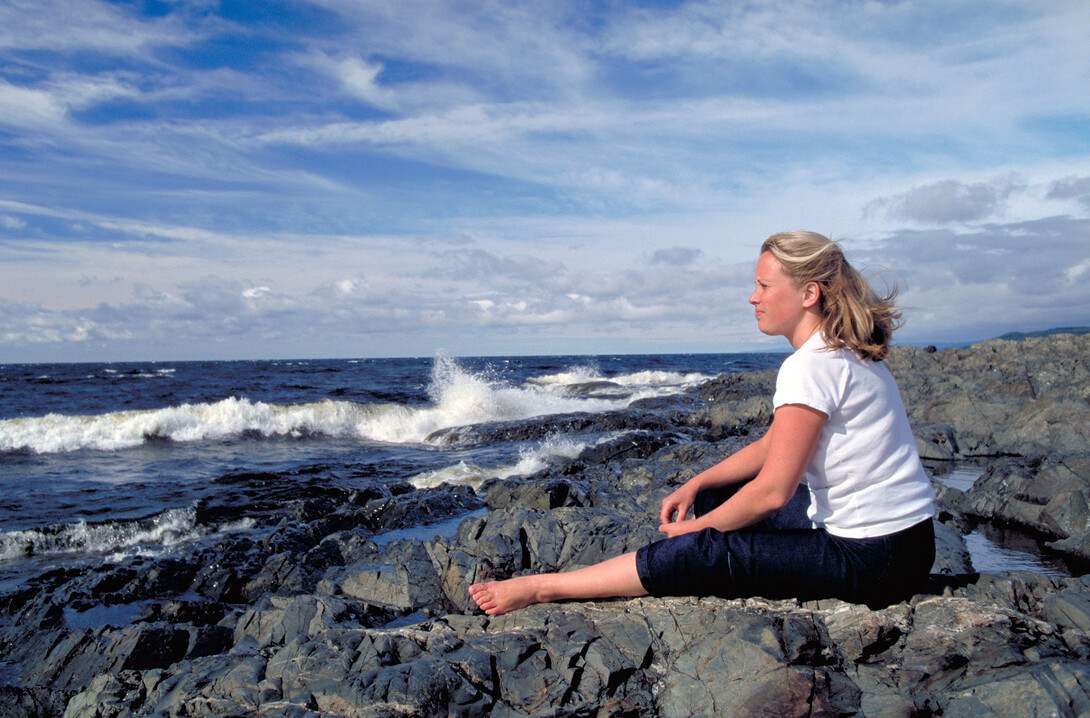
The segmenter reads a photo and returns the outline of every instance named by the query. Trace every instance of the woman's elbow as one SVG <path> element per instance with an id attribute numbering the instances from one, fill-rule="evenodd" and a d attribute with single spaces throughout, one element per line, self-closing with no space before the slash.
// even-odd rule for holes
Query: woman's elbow
<path id="1" fill-rule="evenodd" d="M 785 507 L 795 495 L 795 489 L 793 488 L 789 491 L 778 489 L 769 490 L 763 497 L 764 507 L 768 514 L 774 513 Z"/>

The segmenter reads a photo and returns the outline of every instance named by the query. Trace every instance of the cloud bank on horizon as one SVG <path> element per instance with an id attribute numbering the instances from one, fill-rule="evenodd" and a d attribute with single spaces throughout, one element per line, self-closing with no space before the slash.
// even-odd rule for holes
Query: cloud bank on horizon
<path id="1" fill-rule="evenodd" d="M 786 350 L 788 345 L 759 335 L 747 304 L 757 246 L 771 232 L 805 227 L 839 237 L 853 262 L 901 285 L 907 320 L 900 343 L 967 342 L 1011 331 L 1090 324 L 1090 5 L 1081 0 L 1034 3 L 955 0 L 731 2 L 727 0 L 521 3 L 508 0 L 188 0 L 10 0 L 0 5 L 0 362 L 278 357 L 466 355 Z"/>

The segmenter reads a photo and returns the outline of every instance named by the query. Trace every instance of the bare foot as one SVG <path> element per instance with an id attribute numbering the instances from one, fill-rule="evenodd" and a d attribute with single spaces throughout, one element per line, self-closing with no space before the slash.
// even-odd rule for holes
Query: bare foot
<path id="1" fill-rule="evenodd" d="M 491 581 L 472 585 L 468 588 L 471 597 L 484 612 L 489 615 L 498 615 L 530 605 L 541 601 L 537 594 L 538 576 L 530 575 L 499 581 Z"/>

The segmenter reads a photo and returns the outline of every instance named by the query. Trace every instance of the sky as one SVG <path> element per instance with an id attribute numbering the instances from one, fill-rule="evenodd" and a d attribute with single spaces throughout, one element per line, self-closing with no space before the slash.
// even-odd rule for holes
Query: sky
<path id="1" fill-rule="evenodd" d="M 786 340 L 760 335 L 747 302 L 759 243 L 778 230 L 809 229 L 832 236 L 879 287 L 898 285 L 906 321 L 894 343 L 956 345 L 1020 331 L 1090 323 L 1090 3 L 956 0 L 595 1 L 571 0 L 269 0 L 1 0 L 0 5 L 0 362 L 41 362 L 277 358 L 788 351 Z"/>

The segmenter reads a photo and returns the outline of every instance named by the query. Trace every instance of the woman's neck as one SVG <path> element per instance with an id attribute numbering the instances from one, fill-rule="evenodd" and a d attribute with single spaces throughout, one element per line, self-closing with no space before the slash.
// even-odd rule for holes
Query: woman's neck
<path id="1" fill-rule="evenodd" d="M 807 341 L 821 330 L 821 317 L 815 312 L 807 312 L 802 319 L 796 326 L 791 335 L 787 337 L 793 348 L 797 350 L 803 346 Z"/>

